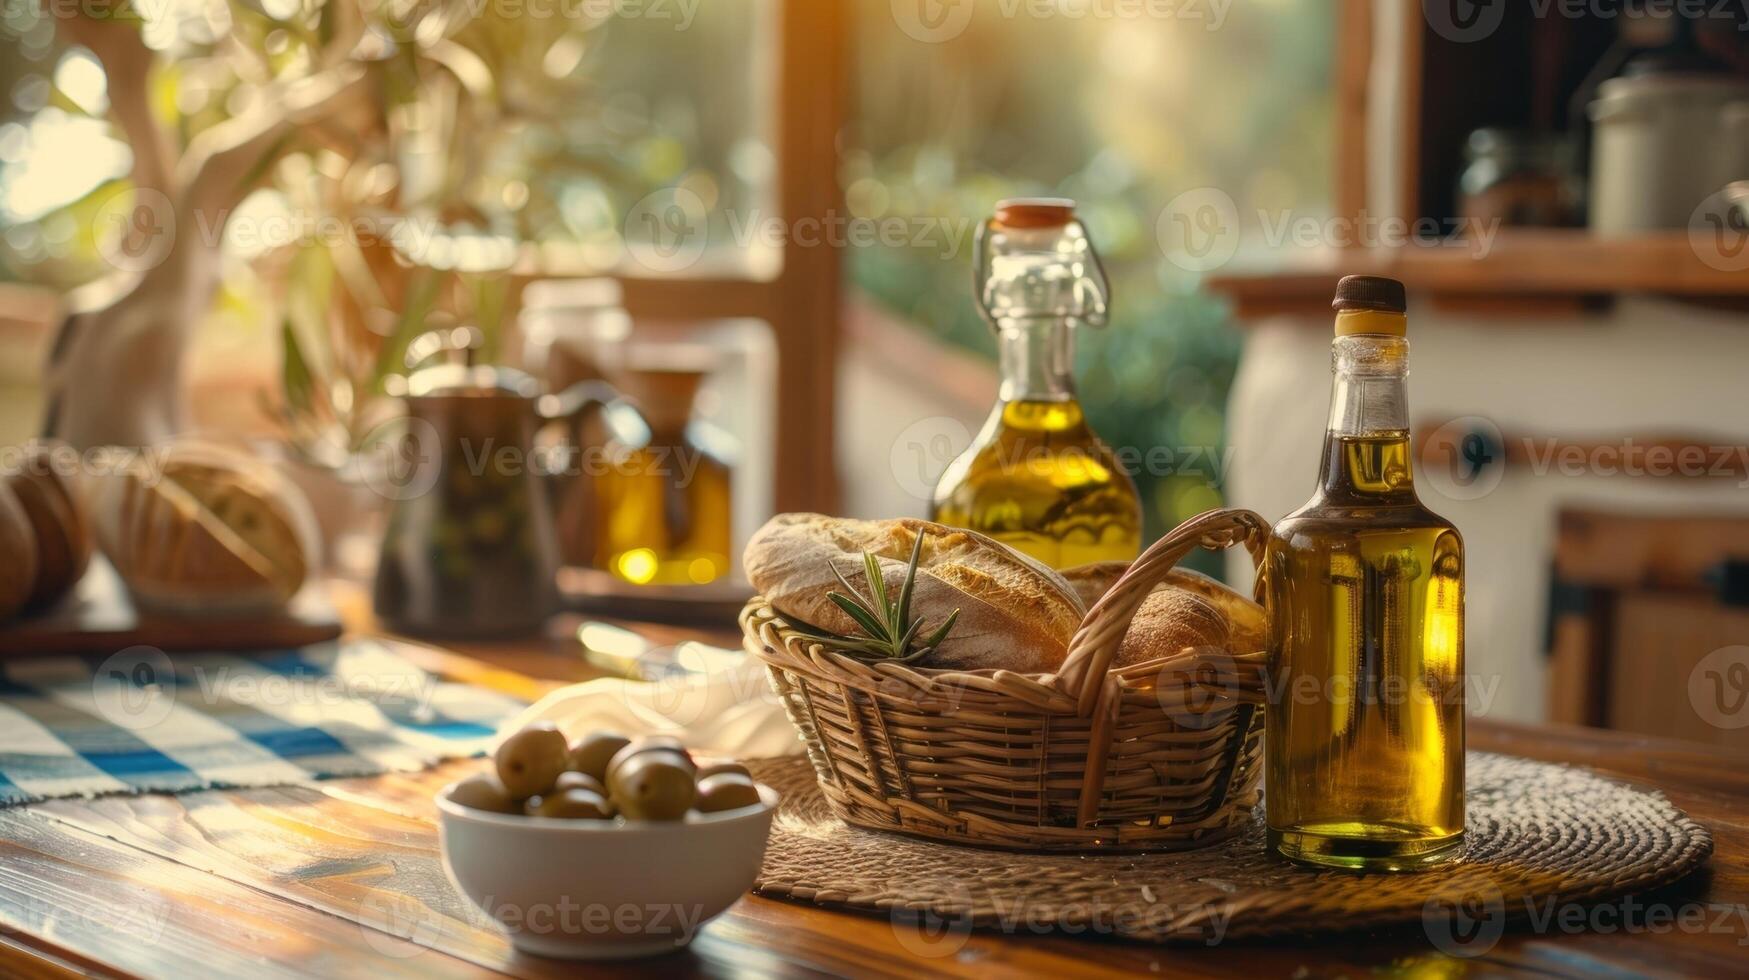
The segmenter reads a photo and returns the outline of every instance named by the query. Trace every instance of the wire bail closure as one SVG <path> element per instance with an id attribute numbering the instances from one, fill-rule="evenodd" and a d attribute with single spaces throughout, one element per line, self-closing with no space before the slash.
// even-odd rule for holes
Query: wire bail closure
<path id="1" fill-rule="evenodd" d="M 1082 222 L 1073 216 L 1058 229 L 1015 229 L 1002 224 L 995 216 L 982 221 L 976 231 L 973 274 L 973 292 L 978 310 L 994 334 L 1000 334 L 1000 320 L 1069 317 L 1095 328 L 1104 328 L 1109 322 L 1109 281 L 1102 262 Z M 1061 256 L 1064 264 L 1079 265 L 1075 291 L 1078 309 L 1046 311 L 1034 314 L 997 313 L 992 308 L 993 285 L 990 281 L 993 249 L 1006 243 L 1007 236 L 1044 234 L 1055 230 L 1061 243 L 1070 243 L 1071 249 Z"/>

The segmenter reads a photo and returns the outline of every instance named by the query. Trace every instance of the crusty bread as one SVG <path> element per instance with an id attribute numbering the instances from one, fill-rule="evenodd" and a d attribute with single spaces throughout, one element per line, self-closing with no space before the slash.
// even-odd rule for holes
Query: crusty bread
<path id="1" fill-rule="evenodd" d="M 1124 666 L 1178 653 L 1186 648 L 1220 646 L 1241 652 L 1260 650 L 1265 640 L 1266 614 L 1260 605 L 1214 579 L 1192 570 L 1173 568 L 1143 602 L 1125 636 L 1114 666 Z M 1126 562 L 1110 561 L 1078 566 L 1062 572 L 1089 610 L 1129 567 Z"/>
<path id="2" fill-rule="evenodd" d="M 314 558 L 314 523 L 306 504 L 293 486 L 259 460 L 215 446 L 187 442 L 170 448 L 158 474 L 143 459 L 95 481 L 90 499 L 97 539 L 136 599 L 146 605 L 185 615 L 212 612 L 230 614 L 263 611 L 283 606 L 301 587 Z"/>
<path id="3" fill-rule="evenodd" d="M 8 466 L 2 477 L 28 517 L 37 547 L 37 565 L 35 580 L 25 607 L 32 610 L 45 609 L 60 600 L 83 576 L 93 550 L 89 521 L 83 503 L 67 476 L 56 470 L 57 445 L 40 441 L 18 448 L 15 465 Z M 61 446 L 60 451 L 72 453 Z"/>
<path id="4" fill-rule="evenodd" d="M 1069 583 L 1085 608 L 1090 609 L 1128 569 L 1130 563 L 1125 561 L 1102 561 L 1077 566 L 1062 570 L 1061 574 Z"/>
<path id="5" fill-rule="evenodd" d="M 1168 583 L 1157 587 L 1144 599 L 1124 637 L 1117 656 L 1113 662 L 1114 667 L 1122 667 L 1177 654 L 1192 648 L 1226 648 L 1231 630 L 1225 616 L 1203 597 Z"/>
<path id="6" fill-rule="evenodd" d="M 29 516 L 10 489 L 0 482 L 0 554 L 6 558 L 0 562 L 0 622 L 9 619 L 23 607 L 31 595 L 37 576 L 38 560 L 36 543 Z"/>
<path id="7" fill-rule="evenodd" d="M 1267 638 L 1267 615 L 1263 606 L 1215 579 L 1193 570 L 1175 568 L 1168 575 L 1164 584 L 1183 589 L 1201 596 L 1223 615 L 1229 626 L 1228 642 L 1234 653 L 1247 653 L 1262 650 Z"/>
<path id="8" fill-rule="evenodd" d="M 783 616 L 840 635 L 860 635 L 855 623 L 826 596 L 840 587 L 832 572 L 834 565 L 856 589 L 866 590 L 862 553 L 878 556 L 887 588 L 896 596 L 917 534 L 924 536 L 911 613 L 931 626 L 940 624 L 955 608 L 961 611 L 954 629 L 935 654 L 917 666 L 966 670 L 997 668 L 1029 673 L 1054 672 L 1061 664 L 1085 610 L 1070 585 L 1050 568 L 982 534 L 913 519 L 870 521 L 831 518 L 813 514 L 785 514 L 772 519 L 749 541 L 743 561 L 749 581 Z"/>

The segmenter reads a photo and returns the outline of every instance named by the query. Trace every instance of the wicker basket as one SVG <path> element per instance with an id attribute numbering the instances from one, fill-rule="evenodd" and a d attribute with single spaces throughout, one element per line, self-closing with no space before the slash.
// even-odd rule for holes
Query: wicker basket
<path id="1" fill-rule="evenodd" d="M 1269 527 L 1256 513 L 1221 509 L 1190 519 L 1147 550 L 1086 616 L 1058 674 L 1025 675 L 1004 671 L 946 671 L 858 661 L 829 650 L 788 624 L 761 596 L 750 601 L 740 616 L 747 650 L 767 663 L 773 686 L 802 738 L 828 804 L 847 824 L 952 842 L 1018 850 L 1090 851 L 1183 849 L 1214 843 L 1244 828 L 1260 796 L 1264 652 L 1195 648 L 1161 660 L 1109 670 L 1125 631 L 1146 594 L 1191 550 L 1244 544 L 1258 561 Z"/>

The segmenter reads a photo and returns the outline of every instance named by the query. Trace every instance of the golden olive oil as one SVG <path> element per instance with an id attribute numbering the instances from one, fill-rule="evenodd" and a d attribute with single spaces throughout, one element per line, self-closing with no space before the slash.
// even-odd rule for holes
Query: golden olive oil
<path id="1" fill-rule="evenodd" d="M 1132 480 L 1088 427 L 1078 401 L 1018 401 L 999 404 L 969 452 L 958 459 L 943 477 L 934 512 L 935 521 L 979 531 L 1058 569 L 1097 561 L 1133 559 L 1139 553 L 1141 534 L 1139 502 Z"/>
<path id="2" fill-rule="evenodd" d="M 635 423 L 616 425 L 614 438 L 605 451 L 606 465 L 594 479 L 596 565 L 633 584 L 696 585 L 714 582 L 730 572 L 733 472 L 722 436 L 709 426 L 691 419 L 693 405 L 705 372 L 678 367 L 651 367 L 625 371 L 622 380 L 642 410 Z"/>
<path id="3" fill-rule="evenodd" d="M 1423 507 L 1414 489 L 1404 393 L 1408 343 L 1399 335 L 1350 333 L 1337 339 L 1337 384 L 1319 491 L 1309 503 L 1277 524 L 1267 551 L 1262 578 L 1270 617 L 1266 800 L 1269 846 L 1282 856 L 1313 864 L 1367 870 L 1407 870 L 1443 861 L 1461 852 L 1464 831 L 1463 544 L 1454 525 Z M 1390 320 L 1358 318 L 1369 329 L 1390 329 Z"/>
<path id="4" fill-rule="evenodd" d="M 668 438 L 663 445 L 637 447 L 618 454 L 595 483 L 599 504 L 597 534 L 597 565 L 634 584 L 694 585 L 714 582 L 730 571 L 731 529 L 731 468 L 683 441 Z"/>
<path id="5" fill-rule="evenodd" d="M 1095 561 L 1134 559 L 1141 549 L 1141 506 L 1132 478 L 1090 428 L 1075 394 L 1073 379 L 1073 331 L 1082 325 L 1101 326 L 1106 320 L 1108 286 L 1090 241 L 1075 216 L 1072 202 L 1056 200 L 1005 201 L 979 231 L 976 277 L 979 307 L 997 335 L 1002 384 L 999 401 L 971 447 L 947 467 L 932 498 L 932 519 L 987 534 L 1053 567 L 1064 568 Z"/>

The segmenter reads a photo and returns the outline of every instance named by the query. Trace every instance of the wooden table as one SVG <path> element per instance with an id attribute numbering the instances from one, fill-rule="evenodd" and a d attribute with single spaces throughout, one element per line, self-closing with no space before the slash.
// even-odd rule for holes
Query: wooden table
<path id="1" fill-rule="evenodd" d="M 1714 831 L 1717 849 L 1710 868 L 1668 889 L 1613 906 L 1596 921 L 1608 931 L 1513 930 L 1480 957 L 1453 957 L 1435 950 L 1420 928 L 1342 935 L 1314 943 L 1231 943 L 1211 948 L 1176 948 L 1046 935 L 977 933 L 940 942 L 909 924 L 749 896 L 707 926 L 688 950 L 633 964 L 582 966 L 518 956 L 498 931 L 469 918 L 442 873 L 430 796 L 437 787 L 479 763 L 454 763 L 425 774 L 342 780 L 306 787 L 48 802 L 0 812 L 0 977 L 77 975 L 403 977 L 629 975 L 1063 976 L 1109 972 L 1195 976 L 1330 976 L 1384 971 L 1436 976 L 1511 972 L 1578 977 L 1659 974 L 1725 976 L 1749 971 L 1749 769 L 1744 759 L 1707 747 L 1580 728 L 1530 727 L 1481 722 L 1471 726 L 1472 747 L 1585 765 L 1659 789 Z M 467 659 L 434 655 L 431 665 L 534 695 L 551 683 L 590 676 L 560 622 L 544 642 L 466 648 Z M 1625 911 L 1636 925 L 1622 929 L 1614 913 Z M 664 640 L 690 634 L 652 628 Z"/>

